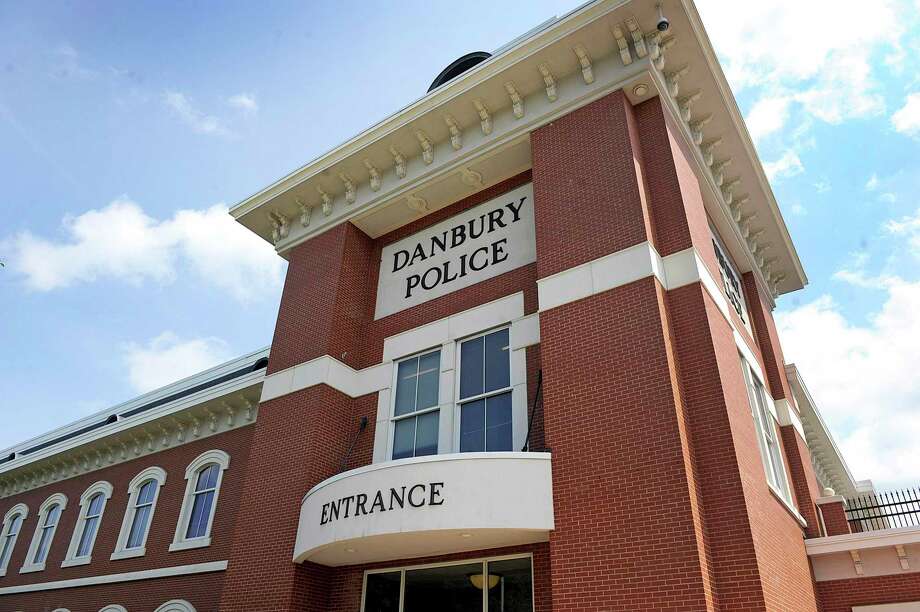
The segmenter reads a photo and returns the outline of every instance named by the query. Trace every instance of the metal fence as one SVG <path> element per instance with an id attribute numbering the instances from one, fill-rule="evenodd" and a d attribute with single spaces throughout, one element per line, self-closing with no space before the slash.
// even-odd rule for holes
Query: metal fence
<path id="1" fill-rule="evenodd" d="M 916 488 L 865 495 L 847 500 L 847 519 L 853 532 L 859 532 L 906 527 L 920 527 L 920 491 Z"/>

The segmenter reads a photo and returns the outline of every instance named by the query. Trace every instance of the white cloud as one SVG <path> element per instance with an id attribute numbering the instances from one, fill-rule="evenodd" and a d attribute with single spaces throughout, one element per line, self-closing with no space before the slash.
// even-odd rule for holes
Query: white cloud
<path id="1" fill-rule="evenodd" d="M 792 98 L 811 115 L 828 122 L 836 123 L 849 118 L 876 114 L 884 111 L 884 101 L 871 70 L 873 55 L 884 51 L 893 62 L 905 55 L 898 52 L 904 30 L 904 8 L 895 0 L 880 0 L 873 4 L 872 19 L 853 19 L 865 6 L 860 0 L 812 0 L 806 3 L 795 0 L 777 0 L 770 2 L 737 2 L 729 0 L 700 0 L 699 9 L 729 79 L 736 91 L 752 88 L 759 89 L 764 99 Z"/>
<path id="2" fill-rule="evenodd" d="M 789 97 L 766 97 L 759 100 L 752 108 L 745 119 L 749 131 L 754 141 L 759 141 L 764 137 L 781 129 L 788 118 L 789 105 L 791 101 Z"/>
<path id="3" fill-rule="evenodd" d="M 877 174 L 873 173 L 866 183 L 864 187 L 866 191 L 872 191 L 876 190 L 879 184 L 879 180 Z"/>
<path id="4" fill-rule="evenodd" d="M 116 279 L 135 284 L 148 280 L 164 284 L 174 281 L 180 272 L 189 271 L 205 283 L 226 291 L 243 302 L 280 286 L 283 264 L 272 247 L 234 221 L 223 204 L 201 210 L 180 210 L 167 220 L 159 221 L 147 215 L 137 203 L 123 197 L 98 210 L 93 210 L 63 220 L 64 240 L 51 240 L 24 232 L 7 241 L 10 252 L 10 267 L 25 277 L 26 285 L 33 290 L 46 291 L 102 279 Z"/>
<path id="5" fill-rule="evenodd" d="M 920 283 L 911 283 L 896 278 L 870 279 L 851 272 L 855 278 L 840 277 L 856 285 L 884 291 L 887 297 L 882 308 L 863 325 L 855 324 L 845 318 L 839 305 L 828 295 L 790 311 L 778 313 L 777 320 L 787 360 L 797 364 L 822 413 L 835 435 L 856 478 L 871 478 L 882 487 L 906 484 L 915 485 L 920 478 L 917 460 L 920 452 L 920 379 L 915 372 L 918 355 L 916 338 L 920 337 Z"/>
<path id="6" fill-rule="evenodd" d="M 831 191 L 831 185 L 829 181 L 825 179 L 823 179 L 813 184 L 818 194 L 822 194 Z"/>
<path id="7" fill-rule="evenodd" d="M 862 324 L 846 319 L 840 306 L 828 294 L 802 306 L 778 313 L 777 320 L 787 360 L 798 365 L 825 419 L 833 431 L 856 478 L 872 478 L 881 488 L 908 485 L 915 486 L 920 479 L 920 380 L 916 373 L 916 365 L 920 356 L 920 282 L 892 274 L 872 275 L 864 271 L 867 254 L 855 253 L 850 266 L 836 273 L 833 277 L 856 288 L 883 293 L 882 306 Z M 914 215 L 887 222 L 883 228 L 893 236 L 905 240 L 911 254 L 920 259 L 920 212 L 919 208 Z"/>
<path id="8" fill-rule="evenodd" d="M 254 113 L 259 110 L 259 106 L 253 94 L 245 93 L 239 93 L 228 98 L 227 102 L 230 106 L 241 110 L 247 113 Z"/>
<path id="9" fill-rule="evenodd" d="M 798 155 L 793 150 L 787 150 L 780 158 L 772 162 L 767 162 L 763 164 L 764 172 L 771 181 L 800 174 L 804 171 L 804 167 Z"/>
<path id="10" fill-rule="evenodd" d="M 208 135 L 231 136 L 232 132 L 224 126 L 221 120 L 215 116 L 206 114 L 195 107 L 187 96 L 180 92 L 168 91 L 163 94 L 164 104 L 196 133 Z"/>
<path id="11" fill-rule="evenodd" d="M 796 202 L 791 205 L 790 210 L 793 215 L 800 216 L 804 216 L 808 214 L 807 208 L 800 203 Z"/>
<path id="12" fill-rule="evenodd" d="M 142 393 L 158 388 L 229 360 L 232 356 L 226 343 L 222 339 L 212 337 L 198 338 L 184 341 L 172 332 L 167 331 L 152 339 L 147 345 L 143 346 L 133 343 L 127 344 L 123 349 L 130 382 L 137 392 Z"/>
<path id="13" fill-rule="evenodd" d="M 886 223 L 884 227 L 890 234 L 905 238 L 911 253 L 916 257 L 920 259 L 920 209 L 918 209 L 913 216 L 905 216 L 898 220 L 891 220 Z"/>
<path id="14" fill-rule="evenodd" d="M 911 136 L 920 136 L 920 92 L 915 92 L 907 96 L 904 106 L 893 114 L 891 118 L 892 124 L 897 132 Z"/>

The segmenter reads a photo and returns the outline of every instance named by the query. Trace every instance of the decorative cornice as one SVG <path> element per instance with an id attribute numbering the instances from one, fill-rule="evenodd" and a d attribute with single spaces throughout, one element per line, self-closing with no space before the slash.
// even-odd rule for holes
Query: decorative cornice
<path id="1" fill-rule="evenodd" d="M 743 122 L 693 5 L 683 0 L 669 10 L 673 29 L 682 39 L 642 29 L 642 21 L 653 23 L 653 5 L 639 0 L 596 0 L 525 37 L 463 75 L 232 209 L 233 216 L 261 235 L 280 236 L 285 227 L 276 216 L 266 229 L 263 218 L 249 214 L 262 206 L 290 216 L 294 196 L 305 196 L 307 183 L 321 195 L 325 219 L 273 242 L 281 253 L 335 223 L 350 219 L 359 221 L 416 193 L 445 174 L 499 152 L 508 142 L 612 90 L 634 82 L 645 72 L 652 77 L 652 88 L 665 93 L 699 153 L 704 169 L 709 167 L 714 196 L 729 218 L 738 216 L 732 206 L 741 190 L 750 195 L 749 207 L 770 210 L 770 222 L 754 244 L 730 248 L 737 260 L 742 252 L 750 260 L 759 284 L 771 295 L 801 287 L 806 279 Z M 715 166 L 713 148 L 725 146 L 733 168 L 740 167 L 737 184 L 724 177 L 725 165 Z M 396 227 L 410 218 L 397 216 L 392 226 L 378 220 L 376 227 Z M 344 205 L 333 207 L 334 192 L 344 194 Z M 481 134 L 465 131 L 478 120 Z M 495 109 L 486 105 L 485 101 L 506 100 Z M 571 75 L 577 75 L 582 89 L 574 90 Z M 498 120 L 507 112 L 513 119 L 512 124 Z M 336 182 L 329 178 L 344 175 L 349 179 Z M 341 210 L 354 201 L 350 213 Z M 674 52 L 676 63 L 665 60 Z M 447 202 L 436 202 L 431 211 Z M 621 66 L 611 70 L 613 60 Z"/>
<path id="2" fill-rule="evenodd" d="M 140 425 L 132 429 L 103 438 L 87 445 L 31 465 L 27 468 L 0 475 L 0 499 L 95 471 L 197 440 L 226 432 L 253 423 L 257 417 L 257 405 L 253 399 L 243 394 L 237 394 L 230 399 L 221 401 L 222 411 L 198 407 L 189 409 L 181 414 Z"/>

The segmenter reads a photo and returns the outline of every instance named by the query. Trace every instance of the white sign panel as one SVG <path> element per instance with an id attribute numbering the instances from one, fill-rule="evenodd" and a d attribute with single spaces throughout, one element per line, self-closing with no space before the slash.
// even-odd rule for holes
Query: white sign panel
<path id="1" fill-rule="evenodd" d="M 536 257 L 532 183 L 528 183 L 496 198 L 476 206 L 384 248 L 381 257 L 375 316 L 378 319 L 491 278 L 535 261 Z"/>
<path id="2" fill-rule="evenodd" d="M 294 562 L 308 561 L 331 566 L 348 565 L 500 547 L 546 541 L 554 525 L 552 494 L 551 457 L 548 453 L 483 452 L 426 456 L 374 464 L 335 476 L 317 485 L 303 498 L 294 551 Z"/>

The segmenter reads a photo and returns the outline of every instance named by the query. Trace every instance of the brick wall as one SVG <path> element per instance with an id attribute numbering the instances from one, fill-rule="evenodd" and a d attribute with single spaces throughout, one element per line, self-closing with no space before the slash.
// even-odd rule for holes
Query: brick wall
<path id="1" fill-rule="evenodd" d="M 790 480 L 790 485 L 794 491 L 797 507 L 800 513 L 807 522 L 806 537 L 811 538 L 821 536 L 821 524 L 818 517 L 815 501 L 821 496 L 819 487 L 810 458 L 810 452 L 804 439 L 792 425 L 779 427 L 786 455 Z"/>
<path id="2" fill-rule="evenodd" d="M 824 581 L 816 583 L 817 590 L 822 612 L 850 612 L 853 606 L 914 602 L 920 601 L 920 574 L 914 572 L 882 576 L 854 578 L 844 580 Z"/>
<path id="3" fill-rule="evenodd" d="M 851 528 L 847 518 L 843 500 L 820 504 L 819 508 L 825 529 L 826 535 L 830 536 L 847 534 L 851 533 Z"/>
<path id="4" fill-rule="evenodd" d="M 376 393 L 352 399 L 326 386 L 318 386 L 262 403 L 253 444 L 253 459 L 247 469 L 237 540 L 231 559 L 221 610 L 326 610 L 331 569 L 308 563 L 296 566 L 291 560 L 302 497 L 313 485 L 341 470 L 346 449 L 354 437 L 361 416 L 368 416 L 368 427 L 358 438 L 345 467 L 349 469 L 369 464 L 372 460 L 377 403 Z M 536 311 L 536 264 L 528 265 L 378 320 L 374 320 L 378 266 L 382 247 L 529 181 L 529 171 L 483 191 L 372 241 L 351 224 L 342 224 L 295 248 L 291 255 L 268 371 L 275 372 L 327 353 L 358 369 L 381 362 L 384 338 L 523 290 L 526 312 Z M 531 390 L 540 366 L 540 351 L 528 350 L 528 379 Z M 535 440 L 542 445 L 542 419 L 535 419 Z M 273 511 L 266 516 L 266 501 Z M 249 587 L 258 581 L 259 589 Z"/>
<path id="5" fill-rule="evenodd" d="M 175 599 L 184 599 L 193 605 L 198 612 L 218 612 L 222 572 L 164 578 L 134 582 L 116 583 L 4 596 L 0 597 L 0 609 L 4 612 L 20 611 L 27 612 L 47 612 L 63 607 L 71 612 L 98 612 L 104 605 L 122 605 L 130 612 L 152 612 L 165 602 Z"/>
<path id="6" fill-rule="evenodd" d="M 28 584 L 144 570 L 229 559 L 234 523 L 237 512 L 254 426 L 246 426 L 231 431 L 205 438 L 98 470 L 0 500 L 0 516 L 17 503 L 25 503 L 29 508 L 29 515 L 22 528 L 5 576 L 0 578 L 0 588 Z M 230 456 L 230 466 L 224 473 L 212 530 L 212 544 L 208 547 L 172 552 L 167 550 L 173 539 L 186 486 L 185 471 L 189 463 L 203 452 L 212 449 L 225 450 Z M 128 484 L 135 475 L 150 466 L 161 466 L 167 473 L 167 479 L 160 491 L 146 546 L 147 553 L 142 557 L 110 561 L 122 523 L 128 500 Z M 89 485 L 104 479 L 114 486 L 112 497 L 108 500 L 95 543 L 91 564 L 62 568 L 80 509 L 80 497 Z M 38 521 L 38 508 L 47 497 L 59 491 L 69 498 L 49 551 L 45 571 L 19 574 Z M 27 609 L 37 606 L 49 597 L 70 597 L 71 588 L 51 595 L 33 594 L 15 596 L 0 596 L 0 609 L 9 609 L 7 601 L 31 601 Z M 209 589 L 219 591 L 223 575 L 218 573 L 208 579 Z M 94 612 L 110 601 L 83 599 L 96 605 Z M 176 592 L 171 598 L 196 596 L 205 594 Z M 88 598 L 99 590 L 87 589 L 80 597 Z"/>

